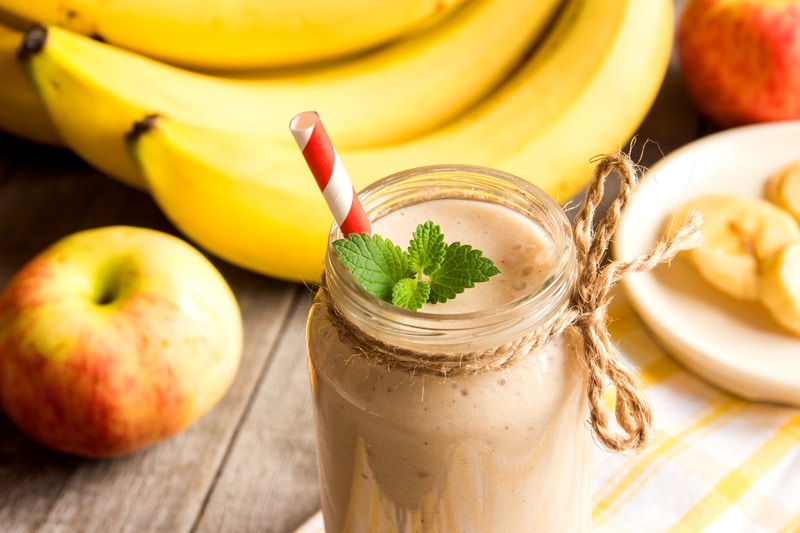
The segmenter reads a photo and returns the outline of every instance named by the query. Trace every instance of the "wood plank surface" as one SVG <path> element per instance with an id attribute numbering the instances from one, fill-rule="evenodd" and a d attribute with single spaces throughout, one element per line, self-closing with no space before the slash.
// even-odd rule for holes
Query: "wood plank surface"
<path id="1" fill-rule="evenodd" d="M 228 524 L 236 524 L 236 531 L 280 533 L 292 531 L 319 508 L 315 446 L 305 343 L 305 326 L 312 294 L 306 288 L 299 287 L 293 312 L 285 324 L 284 333 L 270 362 L 269 370 L 256 392 L 250 409 L 242 423 L 225 465 L 207 503 L 198 531 L 211 533 L 228 530 Z"/>
<path id="2" fill-rule="evenodd" d="M 235 292 L 245 321 L 245 346 L 241 368 L 229 393 L 212 411 L 184 433 L 139 453 L 113 460 L 85 460 L 51 452 L 27 439 L 0 413 L 0 531 L 191 531 L 225 458 L 240 421 L 285 329 L 285 321 L 291 313 L 298 287 L 248 272 L 212 258 Z M 62 236 L 85 228 L 115 224 L 138 225 L 177 234 L 149 196 L 98 174 L 67 152 L 39 147 L 4 136 L 0 138 L 0 287 L 28 259 Z"/>

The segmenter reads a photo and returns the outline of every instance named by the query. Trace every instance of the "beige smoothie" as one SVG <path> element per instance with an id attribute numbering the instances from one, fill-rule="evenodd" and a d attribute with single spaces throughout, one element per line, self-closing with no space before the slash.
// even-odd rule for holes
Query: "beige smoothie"
<path id="1" fill-rule="evenodd" d="M 520 213 L 508 208 L 474 200 L 460 199 L 436 199 L 405 207 L 379 219 L 374 226 L 375 232 L 405 249 L 417 225 L 430 219 L 441 227 L 446 243 L 462 242 L 482 251 L 483 255 L 492 259 L 501 271 L 501 275 L 495 276 L 445 303 L 427 304 L 421 311 L 435 313 L 464 313 L 495 308 L 518 298 L 540 286 L 552 270 L 556 260 L 554 247 L 545 231 Z"/>
<path id="2" fill-rule="evenodd" d="M 511 366 L 474 375 L 442 377 L 391 370 L 356 355 L 359 351 L 327 325 L 323 313 L 312 312 L 309 328 L 310 371 L 315 404 L 322 502 L 327 532 L 432 533 L 585 532 L 590 528 L 589 461 L 591 438 L 586 426 L 585 375 L 576 353 L 581 343 L 571 329 Z M 507 207 L 477 200 L 436 199 L 405 207 L 374 221 L 374 231 L 405 248 L 416 226 L 429 219 L 441 226 L 446 242 L 461 242 L 482 250 L 502 272 L 445 304 L 426 305 L 421 312 L 448 315 L 496 308 L 539 290 L 552 272 L 558 254 L 548 234 L 531 219 Z M 502 342 L 491 338 L 478 339 L 467 333 L 461 342 L 447 348 L 456 352 L 472 350 L 474 343 Z"/>

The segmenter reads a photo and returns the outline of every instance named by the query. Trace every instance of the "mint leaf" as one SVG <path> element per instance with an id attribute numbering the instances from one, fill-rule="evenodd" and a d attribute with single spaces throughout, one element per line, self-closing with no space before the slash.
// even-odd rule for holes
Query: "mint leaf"
<path id="1" fill-rule="evenodd" d="M 411 263 L 412 267 L 416 272 L 428 275 L 440 267 L 444 258 L 445 248 L 444 237 L 439 226 L 430 221 L 428 221 L 423 224 L 418 225 L 411 241 L 409 245 L 408 252 L 411 258 Z"/>
<path id="2" fill-rule="evenodd" d="M 410 265 L 410 260 L 408 254 L 390 241 L 378 235 L 360 234 L 350 234 L 347 239 L 338 239 L 332 243 L 340 261 L 367 291 L 384 300 L 391 301 L 392 289 L 399 280 L 413 276 L 414 272 Z"/>
<path id="3" fill-rule="evenodd" d="M 394 305 L 411 310 L 418 310 L 427 302 L 430 291 L 430 284 L 426 281 L 413 278 L 405 278 L 397 282 L 393 288 L 392 292 L 391 301 Z"/>
<path id="4" fill-rule="evenodd" d="M 372 294 L 397 306 L 412 310 L 419 310 L 426 302 L 443 303 L 479 283 L 501 272 L 489 258 L 484 257 L 481 251 L 458 242 L 446 245 L 440 227 L 432 222 L 428 221 L 416 227 L 407 252 L 379 235 L 351 234 L 345 239 L 337 239 L 332 244 L 340 262 L 346 267 L 360 285 Z"/>
<path id="5" fill-rule="evenodd" d="M 468 288 L 472 288 L 476 282 L 488 281 L 491 276 L 498 274 L 499 270 L 490 259 L 484 257 L 480 250 L 473 249 L 470 245 L 466 245 L 456 242 L 446 247 L 442 266 L 430 275 L 431 291 L 429 297 L 429 303 L 441 303 L 454 298 Z"/>

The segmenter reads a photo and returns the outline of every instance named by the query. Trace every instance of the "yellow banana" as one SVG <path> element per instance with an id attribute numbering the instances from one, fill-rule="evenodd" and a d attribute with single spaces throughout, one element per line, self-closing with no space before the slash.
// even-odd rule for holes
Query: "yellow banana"
<path id="1" fill-rule="evenodd" d="M 326 236 L 332 220 L 325 203 L 296 145 L 274 141 L 265 146 L 254 136 L 243 137 L 199 129 L 162 117 L 139 122 L 130 137 L 131 149 L 147 176 L 149 191 L 161 209 L 176 227 L 203 249 L 238 266 L 275 277 L 295 281 L 313 283 L 319 281 Z M 241 161 L 229 160 L 233 168 L 226 170 L 223 162 L 230 156 L 245 156 Z M 246 142 L 246 146 L 235 146 L 238 141 Z M 265 155 L 252 157 L 259 151 Z"/>
<path id="2" fill-rule="evenodd" d="M 63 144 L 43 104 L 16 59 L 16 51 L 22 40 L 23 33 L 0 24 L 0 85 L 0 129 L 25 139 L 49 145 L 59 146 Z"/>
<path id="3" fill-rule="evenodd" d="M 460 4 L 465 0 L 350 0 L 343 2 L 324 0 L 285 1 L 279 0 L 205 0 L 189 3 L 172 0 L 0 0 L 0 14 L 35 23 L 60 26 L 85 35 L 98 37 L 111 44 L 171 63 L 199 69 L 236 69 L 286 65 L 323 60 L 365 50 L 399 37 Z"/>
<path id="4" fill-rule="evenodd" d="M 504 169 L 535 183 L 565 202 L 591 175 L 590 157 L 616 149 L 629 138 L 653 101 L 665 73 L 671 49 L 672 0 L 570 0 L 543 43 L 507 83 L 457 121 L 406 143 L 363 149 L 339 149 L 340 156 L 357 189 L 385 175 L 414 166 L 439 163 L 470 163 Z M 296 281 L 315 282 L 321 273 L 325 242 L 331 219 L 319 191 L 287 129 L 283 143 L 256 135 L 199 128 L 164 117 L 141 122 L 129 139 L 130 150 L 139 164 L 155 201 L 180 230 L 204 249 L 237 265 L 272 276 Z"/>
<path id="5" fill-rule="evenodd" d="M 333 65 L 259 79 L 236 79 L 208 76 L 172 67 L 105 45 L 56 27 L 28 32 L 26 67 L 68 146 L 96 168 L 126 183 L 141 187 L 141 179 L 126 153 L 121 139 L 131 123 L 147 113 L 157 113 L 199 125 L 225 130 L 256 132 L 276 138 L 284 138 L 288 121 L 297 111 L 313 108 L 324 114 L 329 133 L 343 146 L 372 145 L 410 137 L 454 117 L 488 93 L 515 68 L 550 19 L 560 0 L 519 3 L 515 0 L 474 0 L 432 28 L 367 55 Z"/>

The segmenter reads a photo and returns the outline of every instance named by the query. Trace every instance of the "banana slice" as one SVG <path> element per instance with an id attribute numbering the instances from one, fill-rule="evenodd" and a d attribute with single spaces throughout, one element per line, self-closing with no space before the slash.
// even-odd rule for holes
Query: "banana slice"
<path id="1" fill-rule="evenodd" d="M 788 243 L 800 239 L 800 226 L 789 213 L 763 199 L 718 194 L 698 197 L 684 204 L 668 224 L 673 228 L 685 219 L 690 209 L 696 209 L 702 215 L 703 223 L 701 230 L 703 242 L 701 246 L 685 252 L 702 277 L 719 290 L 735 298 L 746 301 L 758 301 L 760 296 L 759 283 L 760 263 L 769 259 Z"/>
<path id="2" fill-rule="evenodd" d="M 769 260 L 765 262 L 760 278 L 761 301 L 778 323 L 796 335 L 800 335 L 800 242 L 795 242 L 785 246 Z"/>
<path id="3" fill-rule="evenodd" d="M 783 167 L 769 177 L 765 185 L 765 197 L 770 201 L 789 212 L 800 223 L 800 159 Z"/>

